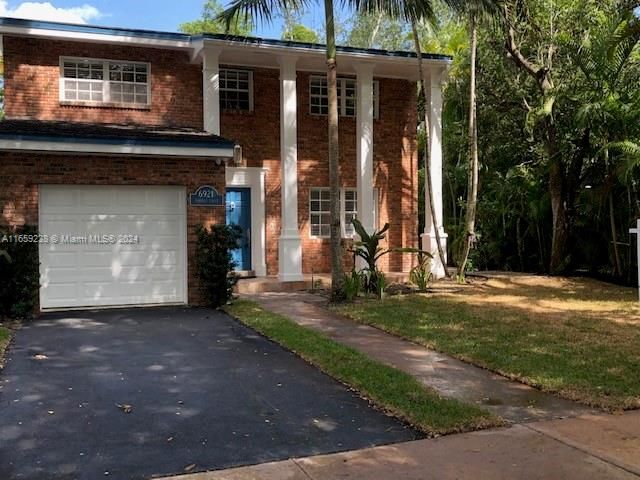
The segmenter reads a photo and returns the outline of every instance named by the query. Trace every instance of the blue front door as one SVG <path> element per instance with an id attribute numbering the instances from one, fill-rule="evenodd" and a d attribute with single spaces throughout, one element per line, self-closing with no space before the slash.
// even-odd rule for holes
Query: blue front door
<path id="1" fill-rule="evenodd" d="M 237 248 L 231 251 L 232 257 L 236 265 L 236 270 L 251 270 L 251 201 L 250 196 L 251 192 L 249 188 L 227 188 L 226 193 L 226 223 L 229 225 L 233 224 L 239 226 L 242 231 L 242 235 Z"/>

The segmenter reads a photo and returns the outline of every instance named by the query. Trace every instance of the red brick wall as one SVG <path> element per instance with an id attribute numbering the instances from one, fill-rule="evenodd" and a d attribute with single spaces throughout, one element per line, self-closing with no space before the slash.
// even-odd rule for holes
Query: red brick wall
<path id="1" fill-rule="evenodd" d="M 160 49 L 67 42 L 18 37 L 4 36 L 5 113 L 8 118 L 33 118 L 48 120 L 81 121 L 103 123 L 127 123 L 149 125 L 163 125 L 198 128 L 202 128 L 202 71 L 200 65 L 190 64 L 187 53 Z M 59 56 L 70 56 L 129 61 L 151 62 L 151 106 L 146 109 L 135 109 L 60 105 L 59 100 Z"/>
<path id="2" fill-rule="evenodd" d="M 418 233 L 417 208 L 416 104 L 415 87 L 411 82 L 391 79 L 378 79 L 380 83 L 380 118 L 374 121 L 374 165 L 375 187 L 379 189 L 379 224 L 391 223 L 388 235 L 388 247 L 417 246 Z M 254 112 L 222 112 L 220 133 L 241 143 L 248 167 L 269 167 L 266 178 L 267 271 L 271 275 L 278 274 L 278 237 L 280 233 L 280 198 L 279 71 L 275 69 L 254 69 Z M 327 117 L 309 115 L 309 73 L 298 71 L 298 191 L 299 201 L 298 214 L 303 246 L 303 269 L 304 273 L 329 271 L 329 239 L 310 238 L 309 213 L 309 192 L 311 187 L 328 187 Z M 356 119 L 340 117 L 340 142 L 341 180 L 344 187 L 356 187 Z M 408 271 L 412 260 L 410 255 L 393 253 L 383 259 L 380 265 L 385 269 L 395 271 Z M 351 268 L 352 262 L 350 255 L 345 255 L 345 268 Z"/>
<path id="3" fill-rule="evenodd" d="M 192 192 L 200 185 L 212 185 L 223 195 L 225 190 L 224 167 L 217 166 L 213 160 L 178 158 L 123 158 L 104 156 L 40 155 L 28 153 L 11 153 L 1 152 L 0 157 L 2 168 L 0 172 L 0 225 L 38 225 L 38 184 L 112 185 L 166 185 L 185 186 L 188 194 Z M 223 207 L 187 207 L 188 297 L 189 303 L 195 304 L 200 303 L 198 281 L 194 276 L 193 263 L 196 242 L 195 227 L 199 224 L 210 225 L 214 223 L 225 223 L 225 212 Z"/>
<path id="4" fill-rule="evenodd" d="M 6 113 L 9 118 L 32 118 L 98 122 L 122 122 L 202 128 L 202 100 L 201 65 L 189 65 L 187 55 L 166 50 L 92 45 L 9 37 L 4 37 L 6 90 Z M 417 208 L 416 104 L 415 87 L 411 82 L 393 79 L 378 79 L 380 83 L 380 118 L 374 121 L 374 165 L 375 187 L 379 189 L 379 226 L 389 221 L 388 245 L 392 248 L 403 246 L 417 246 L 418 233 Z M 221 135 L 240 142 L 248 166 L 269 168 L 266 178 L 266 258 L 268 275 L 278 274 L 278 237 L 280 233 L 280 194 L 279 71 L 275 69 L 255 69 L 254 74 L 254 112 L 221 112 Z M 59 106 L 58 93 L 59 59 L 60 55 L 97 57 L 151 62 L 152 105 L 150 110 L 137 110 Z M 309 73 L 298 71 L 298 139 L 299 223 L 303 244 L 303 269 L 306 273 L 329 271 L 329 239 L 309 238 L 309 188 L 328 187 L 327 139 L 327 117 L 309 115 Z M 341 170 L 342 186 L 356 187 L 356 119 L 340 117 Z M 381 261 L 383 268 L 394 271 L 409 270 L 411 263 L 410 255 L 393 253 Z M 352 261 L 347 255 L 345 264 L 349 269 Z M 175 172 L 167 171 L 163 174 L 170 178 Z"/>

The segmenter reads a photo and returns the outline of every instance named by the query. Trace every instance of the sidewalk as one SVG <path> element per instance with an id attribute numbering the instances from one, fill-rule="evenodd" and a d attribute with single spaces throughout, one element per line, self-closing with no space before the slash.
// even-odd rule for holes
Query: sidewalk
<path id="1" fill-rule="evenodd" d="M 219 471 L 172 477 L 176 480 L 327 480 L 331 479 L 354 480 L 553 480 L 638 480 L 640 476 L 640 411 L 621 415 L 601 415 L 517 425 L 510 428 L 475 432 L 372 448 L 349 452 L 296 459 Z"/>
<path id="2" fill-rule="evenodd" d="M 534 389 L 375 329 L 342 318 L 325 309 L 322 298 L 304 293 L 263 293 L 247 297 L 270 310 L 284 315 L 300 324 L 320 331 L 337 341 L 358 349 L 371 357 L 406 371 L 442 394 L 481 405 L 513 423 L 512 427 L 460 434 L 334 454 L 322 455 L 217 471 L 171 477 L 175 480 L 512 480 L 640 480 L 640 411 L 616 415 L 597 414 L 588 408 Z"/>
<path id="3" fill-rule="evenodd" d="M 513 423 L 518 423 L 571 417 L 595 413 L 592 409 L 538 390 L 477 367 L 394 336 L 373 327 L 362 325 L 333 314 L 324 307 L 325 298 L 304 292 L 289 293 L 263 293 L 244 297 L 255 301 L 268 310 L 281 314 L 302 325 L 318 330 L 333 339 L 363 352 L 370 357 L 409 373 L 426 385 L 433 388 L 445 397 L 453 397 L 469 403 L 479 405 Z"/>

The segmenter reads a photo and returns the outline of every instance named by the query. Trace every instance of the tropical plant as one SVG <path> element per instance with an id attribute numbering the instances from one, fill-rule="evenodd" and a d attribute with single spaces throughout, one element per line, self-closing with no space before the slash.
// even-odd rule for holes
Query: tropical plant
<path id="1" fill-rule="evenodd" d="M 389 249 L 385 249 L 380 246 L 381 241 L 385 239 L 387 230 L 391 227 L 387 222 L 381 229 L 368 233 L 359 220 L 355 218 L 352 221 L 355 230 L 359 237 L 353 244 L 351 250 L 355 256 L 361 258 L 364 262 L 366 266 L 362 269 L 362 281 L 364 290 L 368 293 L 377 293 L 379 289 L 379 279 L 382 272 L 377 268 L 377 263 L 380 258 L 390 253 L 395 250 Z"/>
<path id="2" fill-rule="evenodd" d="M 344 277 L 342 260 L 340 207 L 339 202 L 340 190 L 339 157 L 339 130 L 337 76 L 337 52 L 334 7 L 334 0 L 323 0 L 325 20 L 328 106 L 328 152 L 330 203 L 330 240 L 332 281 L 331 294 L 332 301 L 340 301 L 344 299 Z M 277 12 L 288 11 L 303 11 L 311 4 L 310 0 L 233 0 L 228 7 L 219 17 L 229 26 L 241 17 L 246 21 L 252 18 L 267 22 L 271 21 Z M 410 19 L 430 18 L 434 15 L 430 0 L 389 0 L 382 2 L 375 0 L 347 0 L 345 3 L 362 13 L 369 12 L 383 13 L 392 18 Z"/>
<path id="3" fill-rule="evenodd" d="M 584 92 L 580 97 L 582 104 L 576 113 L 576 123 L 588 132 L 592 142 L 600 146 L 595 155 L 595 160 L 603 162 L 602 168 L 605 175 L 602 196 L 608 212 L 610 229 L 614 271 L 616 276 L 622 276 L 622 265 L 614 203 L 615 176 L 628 177 L 628 173 L 636 166 L 640 164 L 640 145 L 634 141 L 640 133 L 640 97 L 634 81 L 628 76 L 632 53 L 640 41 L 640 23 L 634 10 L 628 8 L 620 10 L 595 31 L 585 33 L 577 50 L 575 60 L 585 78 Z"/>
<path id="4" fill-rule="evenodd" d="M 417 253 L 417 264 L 411 268 L 409 278 L 411 283 L 412 283 L 417 287 L 419 292 L 426 292 L 432 280 L 433 276 L 431 269 L 432 269 L 432 255 L 427 252 L 421 251 Z"/>
<path id="5" fill-rule="evenodd" d="M 470 251 L 476 240 L 476 233 L 475 228 L 478 192 L 479 172 L 478 145 L 477 112 L 476 79 L 476 63 L 478 39 L 478 25 L 481 19 L 497 14 L 500 0 L 475 0 L 462 3 L 458 8 L 468 19 L 470 55 L 469 100 L 468 133 L 469 141 L 468 164 L 468 182 L 467 199 L 465 213 L 465 230 L 463 248 L 458 265 L 457 274 L 457 279 L 463 279 Z"/>
<path id="6" fill-rule="evenodd" d="M 446 257 L 440 233 L 433 195 L 433 183 L 430 159 L 429 154 L 431 141 L 429 133 L 430 127 L 428 108 L 424 107 L 424 132 L 425 138 L 423 152 L 423 156 L 425 176 L 424 181 L 426 185 L 428 193 L 429 203 L 428 207 L 432 218 L 436 241 L 438 255 L 446 276 L 449 276 L 447 268 Z M 428 97 L 426 93 L 426 78 L 423 65 L 423 59 L 418 28 L 418 19 L 415 17 L 409 17 L 414 41 L 414 46 L 417 58 L 419 77 L 419 92 L 425 102 Z M 427 206 L 425 204 L 425 216 Z"/>
<path id="7" fill-rule="evenodd" d="M 349 275 L 345 275 L 344 285 L 345 295 L 347 301 L 351 301 L 358 297 L 363 283 L 363 275 L 354 268 Z"/>

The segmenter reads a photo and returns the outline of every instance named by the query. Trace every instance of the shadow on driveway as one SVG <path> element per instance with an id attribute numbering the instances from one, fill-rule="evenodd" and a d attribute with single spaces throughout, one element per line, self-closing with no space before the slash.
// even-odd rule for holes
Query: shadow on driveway
<path id="1" fill-rule="evenodd" d="M 21 327 L 9 352 L 5 370 L 0 375 L 0 479 L 56 480 L 112 478 L 135 479 L 181 472 L 194 463 L 193 472 L 366 447 L 418 438 L 417 432 L 369 407 L 368 403 L 300 359 L 223 314 L 209 309 L 167 307 L 49 314 Z M 132 412 L 126 415 L 116 404 L 132 405 Z"/>

